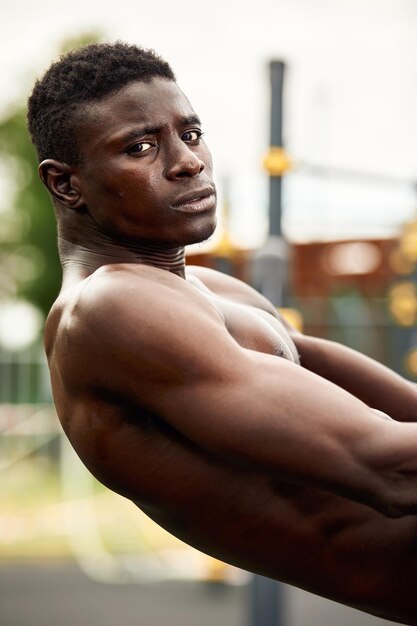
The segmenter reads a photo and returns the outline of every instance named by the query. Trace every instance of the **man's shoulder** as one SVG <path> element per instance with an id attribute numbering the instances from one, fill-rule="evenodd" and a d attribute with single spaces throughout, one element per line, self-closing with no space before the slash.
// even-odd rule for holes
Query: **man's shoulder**
<path id="1" fill-rule="evenodd" d="M 53 329 L 48 321 L 49 348 L 46 339 L 49 363 L 74 394 L 98 388 L 134 395 L 131 387 L 141 381 L 142 395 L 154 389 L 155 381 L 184 379 L 199 372 L 215 371 L 210 350 L 213 345 L 218 345 L 217 355 L 225 343 L 235 345 L 225 330 L 224 320 L 217 309 L 202 292 L 179 277 L 162 270 L 142 266 L 138 267 L 120 266 L 104 268 L 73 288 L 73 292 L 61 294 L 61 313 Z"/>
<path id="2" fill-rule="evenodd" d="M 95 319 L 103 313 L 108 317 L 114 307 L 118 313 L 138 308 L 146 313 L 146 308 L 144 304 L 158 303 L 176 291 L 181 292 L 183 288 L 183 282 L 180 278 L 160 269 L 142 264 L 120 263 L 102 266 L 86 278 L 62 291 L 53 308 L 59 308 L 64 316 L 76 318 L 87 318 L 93 314 Z"/>
<path id="3" fill-rule="evenodd" d="M 135 264 L 104 265 L 87 278 L 61 293 L 50 313 L 46 327 L 46 339 L 52 345 L 65 343 L 71 351 L 84 352 L 98 343 L 108 347 L 119 345 L 129 337 L 137 342 L 160 341 L 163 336 L 174 335 L 190 328 L 201 318 L 216 318 L 216 313 L 201 293 L 186 281 L 178 276 L 151 266 Z"/>

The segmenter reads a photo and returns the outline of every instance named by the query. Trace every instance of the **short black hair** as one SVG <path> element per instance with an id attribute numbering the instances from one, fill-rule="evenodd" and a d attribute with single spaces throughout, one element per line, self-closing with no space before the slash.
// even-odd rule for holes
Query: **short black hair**
<path id="1" fill-rule="evenodd" d="M 153 77 L 160 77 L 175 81 L 175 76 L 169 64 L 152 50 L 120 42 L 91 44 L 61 56 L 59 60 L 52 64 L 43 77 L 36 82 L 28 103 L 27 119 L 29 131 L 40 161 L 50 157 L 71 165 L 79 164 L 81 158 L 76 139 L 76 123 L 83 105 L 96 101 L 120 89 L 131 81 L 149 82 Z"/>

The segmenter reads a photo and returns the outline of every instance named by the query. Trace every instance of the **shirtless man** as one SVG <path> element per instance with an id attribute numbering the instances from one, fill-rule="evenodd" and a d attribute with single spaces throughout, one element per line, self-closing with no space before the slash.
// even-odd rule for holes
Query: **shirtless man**
<path id="1" fill-rule="evenodd" d="M 288 326 L 270 303 L 246 284 L 208 269 L 185 267 L 184 246 L 208 238 L 214 230 L 216 197 L 210 153 L 202 137 L 200 120 L 177 85 L 170 67 L 152 52 L 118 43 L 88 46 L 59 60 L 38 83 L 29 101 L 28 125 L 39 154 L 41 178 L 50 192 L 57 215 L 63 286 L 47 320 L 45 338 L 56 408 L 66 434 L 83 462 L 100 481 L 128 498 L 165 529 L 196 548 L 225 561 L 392 620 L 417 624 L 415 581 L 417 577 L 417 424 L 405 423 L 417 419 L 417 391 L 413 385 L 377 363 L 340 345 L 300 334 Z M 393 417 L 385 420 L 375 409 Z"/>

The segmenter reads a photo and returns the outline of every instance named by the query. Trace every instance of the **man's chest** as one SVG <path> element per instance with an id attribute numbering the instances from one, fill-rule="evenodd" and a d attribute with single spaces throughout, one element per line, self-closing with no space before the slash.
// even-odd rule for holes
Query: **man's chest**
<path id="1" fill-rule="evenodd" d="M 299 362 L 297 350 L 290 336 L 282 323 L 270 313 L 256 306 L 238 301 L 233 293 L 217 293 L 213 290 L 206 288 L 204 284 L 195 283 L 196 287 L 202 292 L 207 300 L 207 306 L 216 308 L 224 322 L 226 330 L 237 342 L 241 347 L 281 357 L 297 363 Z"/>

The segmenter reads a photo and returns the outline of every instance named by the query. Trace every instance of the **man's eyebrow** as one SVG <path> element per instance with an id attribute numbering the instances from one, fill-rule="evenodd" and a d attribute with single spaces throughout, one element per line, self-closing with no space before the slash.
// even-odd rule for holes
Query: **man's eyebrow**
<path id="1" fill-rule="evenodd" d="M 201 125 L 201 122 L 199 117 L 195 114 L 181 118 L 181 124 L 185 126 L 194 124 Z"/>
<path id="2" fill-rule="evenodd" d="M 161 126 L 143 126 L 145 127 L 137 128 L 133 129 L 126 134 L 121 137 L 122 141 L 127 142 L 131 140 L 141 138 L 146 135 L 151 134 L 156 134 L 161 131 Z"/>
<path id="3" fill-rule="evenodd" d="M 163 126 L 152 126 L 149 125 L 135 128 L 125 134 L 121 136 L 117 137 L 117 141 L 128 142 L 134 140 L 139 139 L 147 135 L 157 134 L 163 130 Z M 200 118 L 195 114 L 192 115 L 181 117 L 179 121 L 179 126 L 201 125 Z"/>

